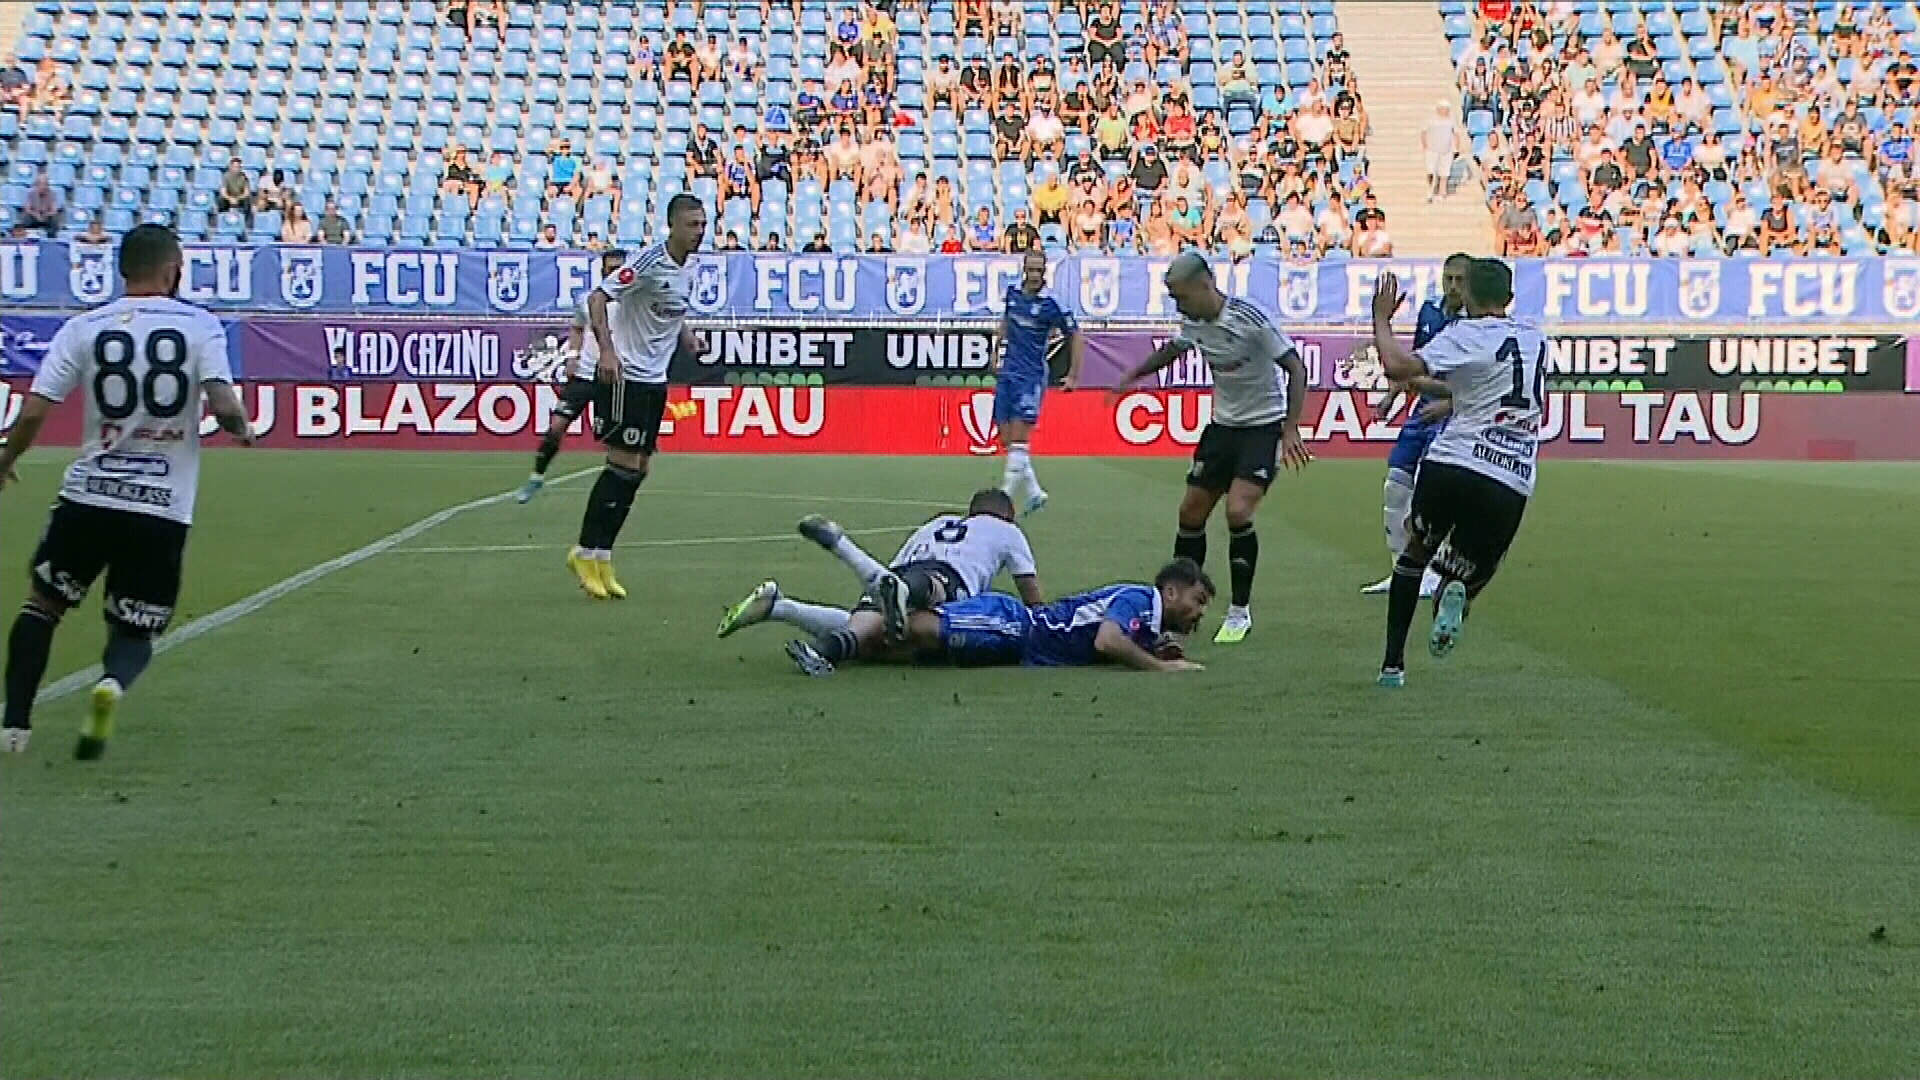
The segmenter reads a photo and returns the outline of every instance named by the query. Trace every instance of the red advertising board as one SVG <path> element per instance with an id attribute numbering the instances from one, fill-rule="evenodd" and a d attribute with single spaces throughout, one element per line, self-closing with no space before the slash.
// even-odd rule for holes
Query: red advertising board
<path id="1" fill-rule="evenodd" d="M 1612 394 L 1550 393 L 1545 426 L 1549 455 L 1562 457 L 1787 460 L 1920 460 L 1920 397 L 1895 394 L 1752 394 L 1682 391 Z M 998 451 L 989 390 L 927 387 L 715 386 L 675 388 L 674 399 L 694 402 L 694 415 L 666 426 L 662 441 L 665 452 L 989 455 Z M 558 401 L 557 388 L 544 383 L 402 382 L 250 382 L 242 392 L 267 445 L 459 450 L 524 450 L 544 430 Z M 1096 391 L 1050 393 L 1033 443 L 1036 453 L 1064 456 L 1184 456 L 1190 452 L 1210 414 L 1211 396 L 1204 390 L 1151 390 L 1111 397 Z M 1375 422 L 1367 392 L 1334 391 L 1309 395 L 1307 433 L 1321 456 L 1381 457 L 1397 432 L 1397 421 Z M 58 408 L 41 439 L 52 446 L 78 444 L 81 411 L 77 406 Z M 0 416 L 10 424 L 26 380 L 7 380 Z"/>

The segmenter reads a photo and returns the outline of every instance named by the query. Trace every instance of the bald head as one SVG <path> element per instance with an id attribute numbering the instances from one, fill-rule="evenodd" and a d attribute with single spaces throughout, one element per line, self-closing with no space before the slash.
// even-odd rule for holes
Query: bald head
<path id="1" fill-rule="evenodd" d="M 1211 271 L 1208 263 L 1204 256 L 1197 252 L 1189 250 L 1181 252 L 1173 259 L 1165 273 L 1165 281 L 1170 287 L 1188 284 L 1204 277 L 1210 277 Z"/>
<path id="2" fill-rule="evenodd" d="M 1204 256 L 1195 251 L 1184 251 L 1177 255 L 1168 266 L 1163 279 L 1169 295 L 1182 315 L 1192 319 L 1210 320 L 1217 317 L 1225 299 L 1217 290 L 1210 266 Z"/>

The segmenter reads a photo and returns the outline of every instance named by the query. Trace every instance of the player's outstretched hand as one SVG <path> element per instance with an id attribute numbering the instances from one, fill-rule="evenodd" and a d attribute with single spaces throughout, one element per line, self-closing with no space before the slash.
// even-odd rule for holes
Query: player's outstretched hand
<path id="1" fill-rule="evenodd" d="M 1390 271 L 1385 271 L 1377 278 L 1372 304 L 1372 312 L 1375 320 L 1390 320 L 1400 307 L 1405 298 L 1395 274 Z"/>
<path id="2" fill-rule="evenodd" d="M 1205 671 L 1204 665 L 1187 659 L 1177 659 L 1164 662 L 1162 671 L 1167 673 L 1194 672 Z"/>
<path id="3" fill-rule="evenodd" d="M 1283 466 L 1295 470 L 1304 469 L 1313 459 L 1313 455 L 1296 426 L 1288 425 L 1282 433 L 1280 458 Z"/>
<path id="4" fill-rule="evenodd" d="M 1074 376 L 1070 375 L 1062 379 L 1061 390 L 1065 392 L 1072 392 L 1078 388 L 1078 379 Z"/>

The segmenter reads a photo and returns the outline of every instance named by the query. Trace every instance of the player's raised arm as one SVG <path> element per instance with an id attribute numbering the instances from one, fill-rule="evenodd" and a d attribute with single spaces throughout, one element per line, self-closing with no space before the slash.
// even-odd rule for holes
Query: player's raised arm
<path id="1" fill-rule="evenodd" d="M 1405 298 L 1394 273 L 1384 272 L 1377 281 L 1372 304 L 1374 344 L 1388 378 L 1402 382 L 1427 374 L 1427 369 L 1415 353 L 1399 342 L 1390 322 Z"/>
<path id="2" fill-rule="evenodd" d="M 1194 343 L 1182 337 L 1176 337 L 1158 347 L 1139 365 L 1120 380 L 1110 392 L 1110 396 L 1118 396 L 1140 379 L 1164 369 L 1194 347 Z"/>

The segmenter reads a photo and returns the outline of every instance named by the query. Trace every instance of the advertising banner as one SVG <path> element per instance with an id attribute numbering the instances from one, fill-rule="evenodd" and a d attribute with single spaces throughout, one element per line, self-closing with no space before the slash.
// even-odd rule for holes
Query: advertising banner
<path id="1" fill-rule="evenodd" d="M 385 322 L 356 319 L 293 319 L 247 318 L 229 336 L 237 338 L 246 378 L 275 380 L 394 381 L 465 381 L 469 382 L 548 381 L 564 377 L 560 352 L 568 331 L 564 324 L 497 320 L 463 322 L 456 320 Z"/>
<path id="2" fill-rule="evenodd" d="M 1614 394 L 1550 393 L 1543 427 L 1549 457 L 1798 460 L 1920 460 L 1920 397 L 1894 394 L 1772 395 L 1686 391 L 1646 391 Z M 694 414 L 663 429 L 664 452 L 991 455 L 999 451 L 990 391 L 960 388 L 701 385 L 674 390 L 674 399 L 692 401 Z M 248 382 L 241 390 L 267 445 L 461 450 L 527 450 L 547 426 L 560 396 L 552 384 L 390 381 L 360 382 Z M 1032 447 L 1043 456 L 1189 456 L 1211 414 L 1210 394 L 1194 390 L 1140 390 L 1112 399 L 1105 392 L 1050 393 Z M 1305 429 L 1318 454 L 1329 457 L 1383 457 L 1397 430 L 1398 417 L 1373 420 L 1374 393 L 1338 390 L 1310 394 Z M 78 443 L 82 409 L 57 409 L 43 438 L 52 446 Z M 27 381 L 8 378 L 0 412 L 10 424 Z"/>
<path id="3" fill-rule="evenodd" d="M 266 313 L 528 317 L 565 314 L 594 280 L 596 257 L 586 252 L 372 249 L 324 246 L 189 244 L 181 298 L 217 309 Z M 1920 257 L 1669 259 L 1651 258 L 1514 259 L 1517 316 L 1567 323 L 1667 322 L 1751 326 L 1769 321 L 1887 323 L 1920 317 Z M 846 319 L 985 319 L 999 314 L 1006 289 L 1020 279 L 1019 257 L 990 255 L 699 254 L 690 270 L 695 314 L 744 321 Z M 1392 269 L 1416 298 L 1438 293 L 1440 259 L 1330 260 L 1308 265 L 1257 258 L 1215 266 L 1224 289 L 1252 300 L 1289 325 L 1361 325 L 1369 318 L 1369 299 L 1378 274 Z M 0 302 L 21 308 L 72 309 L 111 300 L 119 286 L 111 247 L 18 238 L 0 243 Z M 1084 318 L 1165 321 L 1175 316 L 1162 281 L 1168 259 L 1156 257 L 1065 256 L 1051 265 L 1051 287 L 1060 300 Z"/>

